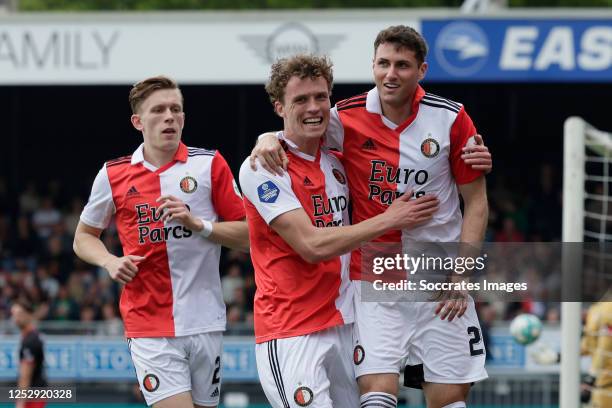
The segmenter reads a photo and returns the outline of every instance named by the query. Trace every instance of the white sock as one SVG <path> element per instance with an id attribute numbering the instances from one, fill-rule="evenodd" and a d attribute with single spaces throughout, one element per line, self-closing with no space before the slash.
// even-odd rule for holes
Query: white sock
<path id="1" fill-rule="evenodd" d="M 397 408 L 397 399 L 394 395 L 382 392 L 369 392 L 360 396 L 360 408 L 380 407 L 383 408 Z"/>
<path id="2" fill-rule="evenodd" d="M 443 407 L 441 408 L 465 408 L 467 407 L 465 402 L 463 401 L 459 401 L 450 404 Z"/>

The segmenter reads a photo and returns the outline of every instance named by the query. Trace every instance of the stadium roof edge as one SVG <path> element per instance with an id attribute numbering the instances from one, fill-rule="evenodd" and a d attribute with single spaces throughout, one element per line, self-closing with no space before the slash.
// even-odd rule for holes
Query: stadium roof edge
<path id="1" fill-rule="evenodd" d="M 46 21 L 55 22 L 80 20 L 101 22 L 134 21 L 140 22 L 205 21 L 217 22 L 229 20 L 251 22 L 256 21 L 260 22 L 275 21 L 282 19 L 294 19 L 298 16 L 301 21 L 319 21 L 364 20 L 371 21 L 375 18 L 404 18 L 408 20 L 434 18 L 463 18 L 474 19 L 517 18 L 541 19 L 578 18 L 612 18 L 612 8 L 519 8 L 496 10 L 489 13 L 479 13 L 465 14 L 454 8 L 432 8 L 390 9 L 332 9 L 310 10 L 269 10 L 195 11 L 191 10 L 179 11 L 158 11 L 144 12 L 140 11 L 116 12 L 32 12 L 0 13 L 0 21 L 7 23 L 27 21 Z"/>

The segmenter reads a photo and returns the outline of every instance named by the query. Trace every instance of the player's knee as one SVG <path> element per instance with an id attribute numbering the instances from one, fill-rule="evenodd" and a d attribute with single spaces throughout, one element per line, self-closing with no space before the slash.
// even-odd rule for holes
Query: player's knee
<path id="1" fill-rule="evenodd" d="M 361 396 L 367 393 L 378 392 L 386 393 L 391 395 L 396 396 L 398 392 L 398 374 L 369 374 L 358 377 L 358 383 Z"/>
<path id="2" fill-rule="evenodd" d="M 397 408 L 397 399 L 395 395 L 383 392 L 369 392 L 360 396 L 360 407 L 364 408 L 373 406 L 387 408 Z"/>
<path id="3" fill-rule="evenodd" d="M 439 384 L 425 383 L 423 388 L 424 388 L 427 404 L 427 408 L 465 408 L 467 398 L 470 388 L 470 384 Z"/>
<path id="4" fill-rule="evenodd" d="M 153 404 L 153 408 L 193 408 L 194 406 L 191 396 L 191 392 L 187 391 L 169 397 L 162 400 Z"/>

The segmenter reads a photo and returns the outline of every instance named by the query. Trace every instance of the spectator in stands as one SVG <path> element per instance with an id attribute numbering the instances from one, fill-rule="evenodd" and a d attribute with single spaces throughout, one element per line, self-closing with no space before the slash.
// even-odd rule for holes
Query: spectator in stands
<path id="1" fill-rule="evenodd" d="M 234 263 L 229 266 L 226 274 L 221 281 L 222 285 L 223 297 L 225 303 L 230 304 L 235 301 L 235 296 L 236 290 L 242 291 L 244 284 L 244 280 L 242 276 L 242 271 L 239 263 Z"/>
<path id="2" fill-rule="evenodd" d="M 60 286 L 58 281 L 52 276 L 50 276 L 49 272 L 45 265 L 39 265 L 36 271 L 36 278 L 41 288 L 44 292 L 48 298 L 56 298 L 59 291 Z"/>
<path id="3" fill-rule="evenodd" d="M 83 207 L 83 200 L 79 197 L 73 197 L 71 201 L 70 208 L 70 212 L 64 216 L 64 222 L 65 228 L 72 236 L 76 228 L 80 219 L 80 214 Z"/>
<path id="4" fill-rule="evenodd" d="M 61 213 L 54 207 L 54 203 L 50 197 L 44 197 L 39 208 L 32 214 L 32 223 L 39 237 L 45 239 L 50 236 L 55 226 L 61 222 Z"/>
<path id="5" fill-rule="evenodd" d="M 96 319 L 96 311 L 94 307 L 90 305 L 86 305 L 80 308 L 80 321 L 83 322 L 94 322 Z"/>
<path id="6" fill-rule="evenodd" d="M 53 301 L 51 308 L 51 315 L 54 320 L 75 320 L 76 316 L 76 312 L 77 306 L 74 301 L 70 298 L 68 290 L 66 286 L 61 286 L 58 293 L 58 297 Z"/>
<path id="7" fill-rule="evenodd" d="M 243 321 L 242 310 L 239 305 L 230 305 L 227 309 L 227 322 L 230 323 L 239 323 Z"/>
<path id="8" fill-rule="evenodd" d="M 19 208 L 22 215 L 28 215 L 34 213 L 39 207 L 40 203 L 40 199 L 37 193 L 36 189 L 36 185 L 33 181 L 29 181 L 26 186 L 25 190 L 19 195 Z"/>
<path id="9" fill-rule="evenodd" d="M 24 259 L 33 257 L 40 254 L 40 246 L 38 237 L 35 233 L 27 216 L 22 214 L 16 219 L 15 231 L 13 234 L 12 242 L 10 245 L 12 256 L 16 258 L 22 258 Z"/>
<path id="10" fill-rule="evenodd" d="M 495 237 L 495 242 L 523 242 L 524 238 L 523 234 L 517 229 L 514 219 L 510 217 L 506 217 L 503 221 L 503 226 L 502 230 L 497 233 Z"/>
<path id="11" fill-rule="evenodd" d="M 102 314 L 103 324 L 100 329 L 99 334 L 110 336 L 122 336 L 124 332 L 122 322 L 118 315 L 117 309 L 114 302 L 109 302 L 105 303 L 102 307 Z"/>

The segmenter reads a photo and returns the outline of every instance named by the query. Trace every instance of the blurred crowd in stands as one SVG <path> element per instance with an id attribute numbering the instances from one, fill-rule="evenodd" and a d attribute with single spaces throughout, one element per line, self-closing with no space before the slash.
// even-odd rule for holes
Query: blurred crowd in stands
<path id="1" fill-rule="evenodd" d="M 79 320 L 84 322 L 105 321 L 105 334 L 122 335 L 122 328 L 118 311 L 119 285 L 111 280 L 105 270 L 84 263 L 75 256 L 72 249 L 73 235 L 82 209 L 87 197 L 66 195 L 62 183 L 53 182 L 42 185 L 31 182 L 15 195 L 8 191 L 6 180 L 0 179 L 0 321 L 8 319 L 11 301 L 21 293 L 26 293 L 38 305 L 37 316 L 41 321 L 56 321 Z M 529 184 L 494 174 L 488 178 L 488 192 L 490 207 L 489 227 L 486 236 L 486 241 L 509 242 L 538 241 L 561 241 L 561 168 L 543 163 Z M 235 325 L 250 326 L 253 320 L 253 300 L 255 289 L 253 270 L 248 254 L 224 250 L 221 263 L 221 276 L 229 326 Z M 533 304 L 516 304 L 497 307 L 482 304 L 481 313 L 484 320 L 508 319 L 520 311 L 531 311 L 549 322 L 559 318 L 558 305 Z M 113 224 L 104 234 L 104 243 L 116 254 L 120 254 L 121 248 Z"/>

